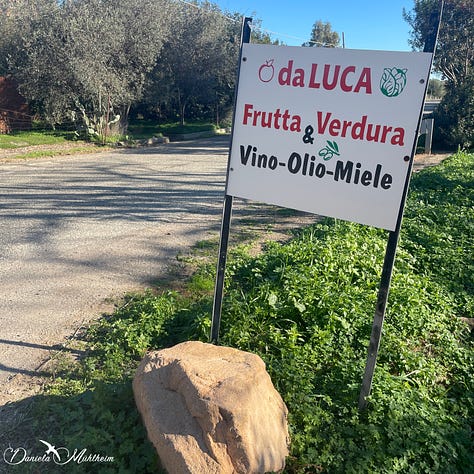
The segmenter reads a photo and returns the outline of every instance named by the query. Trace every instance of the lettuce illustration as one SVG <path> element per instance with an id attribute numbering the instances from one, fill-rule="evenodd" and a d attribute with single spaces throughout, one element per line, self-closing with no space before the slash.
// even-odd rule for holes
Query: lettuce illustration
<path id="1" fill-rule="evenodd" d="M 383 74 L 381 78 L 380 85 L 381 92 L 388 97 L 394 97 L 399 95 L 403 90 L 406 84 L 406 75 L 407 69 L 401 69 L 394 67 L 390 68 L 385 68 Z"/>

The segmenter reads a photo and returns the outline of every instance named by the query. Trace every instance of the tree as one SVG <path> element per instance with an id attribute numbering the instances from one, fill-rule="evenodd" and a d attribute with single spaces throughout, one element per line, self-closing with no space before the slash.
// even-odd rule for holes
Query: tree
<path id="1" fill-rule="evenodd" d="M 445 94 L 435 116 L 435 138 L 441 138 L 444 146 L 454 147 L 459 146 L 474 147 L 474 110 L 473 106 L 474 88 L 474 0 L 445 0 L 443 15 L 434 62 L 434 70 L 440 73 L 445 80 Z M 436 18 L 440 2 L 436 0 L 415 0 L 414 9 L 410 12 L 404 11 L 404 18 L 412 28 L 410 43 L 416 51 L 422 49 L 427 38 L 433 31 L 433 19 Z"/>
<path id="2" fill-rule="evenodd" d="M 442 100 L 434 114 L 435 132 L 434 138 L 436 145 L 445 147 L 454 148 L 459 146 L 470 149 L 474 148 L 474 75 L 471 75 L 462 82 L 455 86 L 448 81 L 446 88 L 446 92 Z"/>
<path id="3" fill-rule="evenodd" d="M 217 5 L 206 1 L 200 2 L 182 4 L 175 17 L 170 35 L 150 80 L 146 100 L 149 104 L 148 110 L 152 110 L 168 117 L 179 118 L 182 124 L 189 118 L 201 118 L 214 119 L 217 125 L 222 121 L 229 122 L 233 101 L 238 61 L 242 15 L 236 12 L 222 12 Z M 260 28 L 261 23 L 259 19 L 253 19 L 251 41 L 255 43 L 278 44 L 278 41 L 272 42 L 271 37 Z"/>
<path id="4" fill-rule="evenodd" d="M 212 2 L 196 2 L 192 5 L 188 3 L 181 5 L 175 17 L 170 35 L 150 81 L 146 100 L 150 103 L 155 103 L 155 109 L 170 116 L 178 117 L 183 125 L 186 119 L 200 117 L 213 118 L 218 126 L 222 118 L 227 121 L 232 107 L 237 69 L 242 18 L 239 13 L 223 12 Z M 259 30 L 260 21 L 258 19 L 252 22 L 252 42 L 263 43 L 272 43 L 269 35 Z"/>
<path id="5" fill-rule="evenodd" d="M 439 72 L 453 84 L 459 83 L 472 74 L 474 65 L 474 0 L 445 0 L 443 14 L 434 63 L 434 69 Z M 410 43 L 415 50 L 422 50 L 428 35 L 432 32 L 433 20 L 437 15 L 440 1 L 436 0 L 416 0 L 412 12 L 403 11 L 403 16 L 412 28 Z"/>
<path id="6" fill-rule="evenodd" d="M 430 96 L 436 98 L 442 98 L 445 94 L 445 84 L 442 80 L 434 78 L 430 78 L 427 92 L 428 96 Z"/>
<path id="7" fill-rule="evenodd" d="M 34 2 L 30 0 L 0 0 L 0 74 L 4 75 L 9 73 L 8 60 L 12 55 L 16 49 L 17 44 L 21 39 L 22 35 L 25 36 L 29 34 L 31 22 L 39 16 L 40 12 L 53 12 L 57 5 L 56 0 L 38 0 Z"/>
<path id="8" fill-rule="evenodd" d="M 130 105 L 141 97 L 146 77 L 156 62 L 171 22 L 171 2 L 164 0 L 130 0 L 123 2 L 112 0 L 69 0 L 59 4 L 52 0 L 53 7 L 37 9 L 35 17 L 29 19 L 26 30 L 19 34 L 16 49 L 12 52 L 8 65 L 10 70 L 18 81 L 23 95 L 34 103 L 51 123 L 58 123 L 66 119 L 85 122 L 86 128 L 96 133 L 107 133 L 110 121 L 125 127 Z"/>
<path id="9" fill-rule="evenodd" d="M 311 47 L 315 46 L 318 47 L 338 47 L 340 44 L 340 38 L 338 33 L 332 30 L 331 24 L 328 22 L 322 22 L 321 20 L 317 20 L 314 24 L 312 30 L 311 37 L 310 41 L 304 43 L 302 46 Z"/>
<path id="10" fill-rule="evenodd" d="M 219 71 L 224 67 L 226 51 L 222 44 L 227 45 L 228 41 L 225 37 L 226 31 L 226 20 L 215 5 L 207 2 L 193 7 L 188 4 L 178 4 L 176 14 L 167 40 L 155 69 L 150 95 L 170 109 L 176 110 L 183 125 L 187 116 L 192 115 L 196 108 L 209 107 L 215 102 Z"/>
<path id="11" fill-rule="evenodd" d="M 180 2 L 171 0 L 0 0 L 0 73 L 7 72 L 14 75 L 22 93 L 29 101 L 31 106 L 53 125 L 72 121 L 94 134 L 105 135 L 113 127 L 119 132 L 125 129 L 130 107 L 139 104 L 144 112 L 151 109 L 164 111 L 167 118 L 178 116 L 183 123 L 186 118 L 215 118 L 217 124 L 223 116 L 227 118 L 232 107 L 240 42 L 241 14 L 222 12 L 217 5 L 207 1 Z M 269 35 L 259 30 L 259 19 L 253 22 L 252 42 L 271 43 Z"/>
<path id="12" fill-rule="evenodd" d="M 220 40 L 221 52 L 221 60 L 219 68 L 217 72 L 216 103 L 216 120 L 218 126 L 219 124 L 219 118 L 224 118 L 224 120 L 230 122 L 231 113 L 233 105 L 238 65 L 239 47 L 241 38 L 240 37 L 243 18 L 241 14 L 226 12 L 225 15 L 227 20 L 224 26 L 223 35 Z M 271 36 L 261 28 L 261 20 L 253 17 L 251 31 L 251 42 L 255 44 L 269 44 L 278 45 L 280 41 L 276 40 L 272 41 Z"/>

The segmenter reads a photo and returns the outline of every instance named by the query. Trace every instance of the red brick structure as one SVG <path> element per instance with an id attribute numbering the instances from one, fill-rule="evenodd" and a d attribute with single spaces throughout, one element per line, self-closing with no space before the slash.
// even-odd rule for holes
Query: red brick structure
<path id="1" fill-rule="evenodd" d="M 12 78 L 7 76 L 8 77 L 0 77 L 0 133 L 2 134 L 9 133 L 13 131 L 31 129 L 32 124 L 31 117 L 28 105 L 23 97 L 19 94 L 16 83 Z"/>

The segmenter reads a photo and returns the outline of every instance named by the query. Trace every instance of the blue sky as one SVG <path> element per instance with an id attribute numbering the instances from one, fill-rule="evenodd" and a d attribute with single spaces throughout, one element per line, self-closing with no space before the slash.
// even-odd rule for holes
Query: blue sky
<path id="1" fill-rule="evenodd" d="M 414 0 L 393 0 L 389 1 L 373 0 L 302 0 L 285 1 L 275 0 L 212 0 L 224 10 L 237 11 L 247 16 L 251 16 L 262 19 L 262 28 L 276 33 L 272 35 L 272 39 L 278 38 L 288 45 L 299 45 L 310 37 L 312 26 L 316 20 L 330 21 L 333 30 L 338 32 L 341 38 L 344 32 L 346 48 L 357 49 L 369 49 L 403 51 L 410 51 L 412 47 L 408 43 L 410 27 L 403 19 L 402 14 L 403 9 L 412 10 Z"/>

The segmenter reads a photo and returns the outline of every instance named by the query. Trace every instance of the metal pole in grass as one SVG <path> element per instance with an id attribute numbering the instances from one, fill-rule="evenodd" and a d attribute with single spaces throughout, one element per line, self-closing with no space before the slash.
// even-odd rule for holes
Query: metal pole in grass
<path id="1" fill-rule="evenodd" d="M 232 136 L 229 150 L 229 154 L 226 183 L 226 190 L 224 200 L 223 211 L 217 269 L 214 296 L 210 338 L 210 342 L 214 344 L 218 344 L 222 305 L 225 272 L 227 256 L 228 242 L 230 230 L 230 225 L 233 201 L 233 196 L 227 194 L 227 185 L 229 173 L 230 159 L 232 147 Z M 250 24 L 253 18 L 244 17 L 242 23 L 239 64 L 239 68 L 237 78 L 236 90 L 234 100 L 234 112 L 232 126 L 232 131 L 234 130 L 235 114 L 235 104 L 237 99 L 238 89 L 238 80 L 240 72 L 240 66 L 242 59 L 242 44 L 250 42 L 250 37 L 251 33 Z"/>
<path id="2" fill-rule="evenodd" d="M 409 161 L 409 163 L 395 230 L 388 233 L 389 234 L 383 266 L 371 335 L 369 344 L 367 360 L 359 398 L 359 410 L 365 410 L 367 406 L 367 397 L 370 395 L 378 351 L 379 347 L 392 274 L 403 216 L 412 170 L 417 141 L 415 138 L 412 150 L 411 157 L 405 156 L 404 160 Z M 433 12 L 431 19 L 431 30 L 425 42 L 424 52 L 432 53 L 431 66 L 432 66 L 441 20 L 444 4 L 444 0 L 439 1 L 439 8 L 437 12 Z M 424 103 L 420 111 L 420 113 L 417 130 L 419 130 L 423 114 Z M 427 77 L 425 88 L 425 97 L 429 81 Z M 414 136 L 418 138 L 418 131 Z"/>

